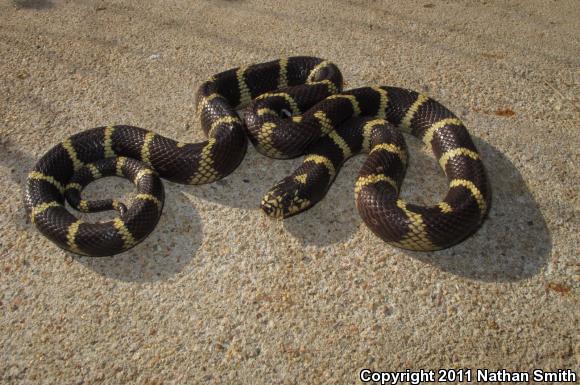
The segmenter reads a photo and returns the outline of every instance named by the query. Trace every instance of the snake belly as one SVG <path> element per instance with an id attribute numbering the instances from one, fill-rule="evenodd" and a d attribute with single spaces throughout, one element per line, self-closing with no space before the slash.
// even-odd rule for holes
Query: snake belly
<path id="1" fill-rule="evenodd" d="M 395 87 L 369 87 L 342 91 L 342 74 L 332 62 L 313 57 L 291 57 L 265 63 L 231 69 L 213 76 L 198 88 L 196 104 L 201 125 L 208 139 L 198 143 L 182 143 L 138 127 L 119 125 L 93 128 L 69 137 L 49 150 L 37 163 L 27 178 L 24 201 L 27 214 L 40 232 L 60 247 L 74 253 L 92 256 L 107 256 L 123 252 L 141 242 L 156 226 L 163 206 L 164 194 L 160 177 L 182 184 L 203 184 L 213 182 L 233 172 L 243 159 L 249 138 L 259 152 L 274 158 L 289 158 L 305 155 L 303 163 L 290 175 L 280 181 L 262 198 L 261 209 L 273 218 L 285 218 L 307 210 L 323 198 L 345 160 L 358 153 L 369 153 L 355 184 L 355 202 L 364 222 L 378 237 L 395 246 L 413 250 L 436 250 L 454 245 L 473 233 L 480 225 L 489 209 L 490 194 L 484 168 L 478 152 L 462 122 L 441 104 L 417 92 Z M 438 205 L 427 207 L 407 203 L 398 197 L 409 157 L 402 132 L 412 134 L 431 148 L 449 181 L 448 193 Z M 81 198 L 82 188 L 96 179 L 113 175 L 124 177 L 132 181 L 138 190 L 128 207 L 114 199 L 88 201 Z M 116 210 L 120 214 L 111 221 L 97 223 L 85 222 L 65 208 L 65 203 L 82 212 Z M 242 120 L 236 112 L 245 108 Z"/>

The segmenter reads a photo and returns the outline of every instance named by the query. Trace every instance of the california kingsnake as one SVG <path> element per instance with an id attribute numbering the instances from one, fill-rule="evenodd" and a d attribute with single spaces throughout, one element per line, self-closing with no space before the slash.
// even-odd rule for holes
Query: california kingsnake
<path id="1" fill-rule="evenodd" d="M 94 128 L 69 137 L 49 150 L 37 163 L 28 177 L 24 199 L 27 213 L 40 231 L 59 246 L 74 253 L 95 256 L 111 255 L 125 251 L 141 241 L 153 230 L 161 214 L 164 192 L 159 177 L 185 184 L 201 184 L 214 182 L 235 170 L 245 154 L 248 136 L 259 152 L 274 158 L 285 158 L 307 155 L 300 167 L 273 187 L 262 200 L 261 207 L 268 216 L 284 218 L 306 210 L 322 199 L 346 158 L 363 151 L 369 154 L 359 174 L 355 188 L 356 205 L 364 221 L 375 234 L 392 245 L 413 250 L 437 250 L 458 243 L 477 229 L 488 211 L 490 195 L 483 165 L 472 141 L 462 122 L 438 102 L 414 91 L 392 87 L 368 87 L 342 92 L 342 75 L 334 64 L 315 57 L 291 57 L 286 59 L 232 69 L 213 76 L 199 87 L 196 104 L 202 127 L 209 139 L 199 143 L 181 143 L 138 127 L 120 125 Z M 404 138 L 395 127 L 420 139 L 430 146 L 449 180 L 449 190 L 443 201 L 431 208 L 409 204 L 398 198 L 408 159 Z M 118 175 L 132 180 L 139 190 L 129 207 L 115 200 L 86 201 L 81 198 L 81 190 L 91 181 L 108 175 Z M 114 220 L 102 223 L 89 223 L 78 219 L 65 208 L 65 201 L 78 210 L 88 212 L 116 209 L 120 214 Z M 235 110 L 246 107 L 243 121 Z"/>

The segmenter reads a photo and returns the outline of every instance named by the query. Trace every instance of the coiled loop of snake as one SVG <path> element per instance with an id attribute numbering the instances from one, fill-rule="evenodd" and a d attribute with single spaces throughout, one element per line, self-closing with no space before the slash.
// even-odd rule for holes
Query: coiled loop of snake
<path id="1" fill-rule="evenodd" d="M 459 242 L 478 228 L 489 208 L 489 191 L 481 159 L 462 122 L 438 102 L 416 92 L 394 87 L 368 87 L 342 92 L 342 75 L 336 66 L 328 61 L 311 57 L 293 57 L 265 63 L 232 69 L 213 76 L 199 87 L 196 104 L 202 127 L 209 140 L 198 143 L 181 143 L 141 128 L 130 126 L 109 126 L 90 129 L 68 138 L 51 149 L 39 160 L 27 181 L 25 203 L 28 214 L 39 230 L 59 246 L 75 253 L 96 256 L 116 254 L 135 246 L 153 230 L 160 216 L 163 203 L 163 189 L 159 177 L 186 184 L 210 183 L 231 173 L 244 157 L 248 137 L 260 152 L 273 158 L 287 158 L 306 155 L 301 166 L 267 193 L 260 206 L 271 217 L 284 218 L 306 210 L 322 199 L 345 160 L 361 151 L 369 154 L 356 182 L 355 193 L 357 207 L 364 221 L 376 235 L 395 246 L 416 250 L 432 250 L 447 247 Z M 449 180 L 449 191 L 442 202 L 432 208 L 408 204 L 398 197 L 408 158 L 405 143 L 400 131 L 412 134 L 430 146 Z M 84 201 L 80 191 L 91 181 L 107 175 L 122 176 L 134 181 L 139 191 L 128 209 L 116 200 Z M 121 214 L 113 220 L 102 224 L 81 221 L 65 208 L 65 200 L 79 210 L 88 212 L 115 209 Z M 247 107 L 243 121 L 235 110 Z"/>

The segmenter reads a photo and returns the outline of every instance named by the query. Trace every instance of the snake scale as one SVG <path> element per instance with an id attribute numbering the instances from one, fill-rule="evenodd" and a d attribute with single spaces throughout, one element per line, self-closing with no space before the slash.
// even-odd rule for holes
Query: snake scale
<path id="1" fill-rule="evenodd" d="M 344 91 L 341 72 L 332 62 L 303 55 L 229 70 L 213 76 L 199 87 L 196 100 L 197 112 L 208 140 L 198 143 L 182 143 L 138 127 L 121 125 L 92 128 L 69 137 L 49 150 L 37 163 L 27 179 L 24 199 L 27 214 L 40 232 L 62 248 L 78 254 L 93 256 L 106 256 L 123 252 L 143 240 L 155 227 L 160 217 L 164 199 L 164 189 L 159 177 L 185 184 L 211 183 L 233 172 L 244 158 L 248 137 L 260 153 L 275 158 L 289 158 L 305 155 L 302 165 L 267 192 L 261 203 L 262 210 L 271 217 L 285 218 L 309 209 L 323 198 L 345 160 L 357 153 L 369 153 L 355 183 L 355 202 L 361 217 L 374 234 L 394 246 L 414 250 L 436 250 L 454 245 L 473 233 L 480 225 L 489 209 L 490 192 L 480 156 L 462 122 L 446 108 L 431 98 L 410 90 L 388 86 L 360 88 Z M 448 193 L 439 204 L 427 207 L 407 203 L 398 197 L 408 159 L 405 142 L 401 132 L 414 135 L 430 147 L 449 181 Z M 135 184 L 137 192 L 128 207 L 114 199 L 90 201 L 82 199 L 81 192 L 87 184 L 99 178 L 115 175 L 127 178 Z M 80 220 L 65 207 L 65 202 L 82 213 L 116 209 L 118 215 L 112 221 L 93 223 Z M 237 111 L 244 107 L 242 119 Z"/>

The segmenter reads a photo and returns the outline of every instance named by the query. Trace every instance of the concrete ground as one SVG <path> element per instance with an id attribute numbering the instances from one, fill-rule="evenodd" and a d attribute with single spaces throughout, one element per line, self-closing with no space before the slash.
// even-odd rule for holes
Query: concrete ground
<path id="1" fill-rule="evenodd" d="M 386 371 L 461 367 L 518 370 L 580 368 L 579 320 L 580 276 L 578 221 L 580 44 L 580 9 L 576 1 L 276 1 L 85 1 L 0 0 L 0 384 L 357 384 L 361 368 Z M 364 226 L 353 203 L 354 179 L 365 157 L 350 160 L 323 202 L 306 213 L 279 223 L 266 218 L 257 206 L 263 194 L 301 161 L 272 161 L 251 149 L 238 171 L 216 184 L 189 187 L 166 182 L 166 207 L 156 231 L 135 249 L 112 258 L 92 259 L 63 252 L 37 232 L 24 216 L 22 197 L 26 173 L 50 146 L 83 129 L 110 123 L 137 125 L 185 142 L 204 138 L 193 111 L 196 86 L 213 74 L 229 68 L 292 55 L 314 55 L 330 59 L 341 67 L 349 88 L 367 85 L 393 85 L 419 90 L 442 102 L 464 119 L 485 161 L 493 191 L 493 208 L 482 228 L 462 244 L 440 252 L 418 253 L 396 249 L 383 243 Z M 435 203 L 445 193 L 446 182 L 433 158 L 409 137 L 412 158 L 402 197 L 418 203 Z M 88 198 L 132 195 L 130 183 L 114 178 L 89 186 Z"/>

